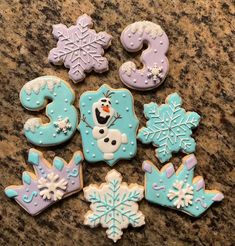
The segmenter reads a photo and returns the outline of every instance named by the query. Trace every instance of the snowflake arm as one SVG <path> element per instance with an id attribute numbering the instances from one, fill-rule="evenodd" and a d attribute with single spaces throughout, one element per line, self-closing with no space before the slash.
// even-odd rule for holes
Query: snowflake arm
<path id="1" fill-rule="evenodd" d="M 85 217 L 84 224 L 89 226 L 94 227 L 100 224 L 105 228 L 108 228 L 106 232 L 109 238 L 115 242 L 120 239 L 122 234 L 123 234 L 122 229 L 126 228 L 130 224 L 135 227 L 143 225 L 145 223 L 143 214 L 138 210 L 138 204 L 135 202 L 140 201 L 143 197 L 143 187 L 136 184 L 133 184 L 129 186 L 125 183 L 121 183 L 122 179 L 121 175 L 117 171 L 113 170 L 107 174 L 106 179 L 106 183 L 101 184 L 99 187 L 94 185 L 89 186 L 84 188 L 84 193 L 85 199 L 91 202 L 90 206 L 91 210 L 86 213 Z"/>
<path id="2" fill-rule="evenodd" d="M 157 156 L 162 163 L 170 159 L 172 155 L 172 152 L 177 152 L 181 150 L 186 153 L 191 153 L 195 151 L 196 144 L 193 138 L 191 137 L 192 131 L 191 129 L 195 128 L 199 123 L 200 117 L 197 113 L 193 112 L 187 112 L 181 107 L 182 103 L 182 100 L 177 93 L 173 93 L 166 98 L 166 103 L 160 106 L 154 103 L 151 103 L 144 106 L 144 112 L 145 116 L 148 120 L 145 127 L 139 130 L 138 139 L 142 142 L 146 144 L 151 143 L 155 146 L 157 146 L 156 153 Z"/>

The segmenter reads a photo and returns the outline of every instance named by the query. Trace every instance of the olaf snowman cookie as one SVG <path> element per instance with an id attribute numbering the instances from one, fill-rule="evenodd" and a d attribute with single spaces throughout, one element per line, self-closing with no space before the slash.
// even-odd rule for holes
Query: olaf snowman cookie
<path id="1" fill-rule="evenodd" d="M 97 91 L 89 91 L 82 94 L 79 105 L 81 113 L 81 120 L 78 128 L 82 136 L 83 150 L 86 161 L 93 162 L 104 161 L 111 166 L 121 159 L 130 159 L 134 157 L 137 149 L 136 136 L 139 123 L 134 111 L 133 102 L 133 98 L 130 92 L 126 89 L 113 89 L 106 85 L 102 85 Z"/>

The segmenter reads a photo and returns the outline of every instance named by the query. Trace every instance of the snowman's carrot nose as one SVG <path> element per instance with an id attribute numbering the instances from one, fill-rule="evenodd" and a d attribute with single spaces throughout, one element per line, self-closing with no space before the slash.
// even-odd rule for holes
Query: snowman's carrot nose
<path id="1" fill-rule="evenodd" d="M 102 106 L 102 108 L 105 112 L 109 113 L 110 111 L 109 106 Z"/>

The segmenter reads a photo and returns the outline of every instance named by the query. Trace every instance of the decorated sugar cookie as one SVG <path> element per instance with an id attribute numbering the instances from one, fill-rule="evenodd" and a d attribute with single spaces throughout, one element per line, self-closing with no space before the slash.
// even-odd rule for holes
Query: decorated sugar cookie
<path id="1" fill-rule="evenodd" d="M 168 38 L 166 34 L 160 26 L 152 22 L 146 21 L 140 21 L 127 26 L 124 30 L 121 35 L 121 40 L 122 44 L 127 51 L 132 52 L 136 52 L 142 49 L 144 43 L 148 43 L 148 49 L 144 50 L 141 55 L 140 59 L 143 64 L 143 68 L 138 70 L 134 62 L 130 61 L 126 62 L 120 67 L 119 71 L 119 75 L 123 83 L 127 86 L 134 89 L 139 90 L 148 90 L 153 89 L 159 86 L 164 80 L 168 72 L 169 68 L 168 60 L 166 56 L 167 51 L 169 46 Z"/>
<path id="2" fill-rule="evenodd" d="M 199 176 L 193 178 L 194 174 L 194 169 L 197 163 L 196 157 L 192 154 L 183 158 L 182 164 L 176 172 L 172 163 L 167 163 L 160 171 L 149 161 L 145 161 L 143 164 L 143 169 L 145 172 L 145 197 L 148 201 L 164 206 L 179 210 L 188 214 L 192 216 L 198 217 L 210 207 L 214 202 L 221 201 L 224 197 L 222 193 L 216 190 L 205 190 L 205 185 L 203 177 Z"/>
<path id="3" fill-rule="evenodd" d="M 86 160 L 90 162 L 106 161 L 111 166 L 115 164 L 120 159 L 130 159 L 135 156 L 137 148 L 136 139 L 136 134 L 139 122 L 135 115 L 133 104 L 133 98 L 130 92 L 125 89 L 113 89 L 104 84 L 98 91 L 85 92 L 80 98 L 80 103 L 81 119 L 79 128 L 82 138 L 83 150 Z"/>
<path id="4" fill-rule="evenodd" d="M 23 106 L 27 109 L 31 111 L 37 111 L 41 110 L 46 107 L 46 115 L 50 121 L 49 123 L 43 123 L 40 118 L 29 118 L 24 125 L 24 133 L 27 139 L 32 143 L 39 146 L 48 146 L 57 145 L 66 141 L 71 138 L 74 133 L 75 133 L 78 122 L 77 111 L 73 104 L 75 98 L 75 94 L 69 84 L 57 77 L 53 76 L 43 76 L 35 79 L 26 83 L 21 90 L 20 95 L 20 100 Z M 53 101 L 48 103 L 48 99 Z"/>
<path id="5" fill-rule="evenodd" d="M 111 36 L 105 32 L 101 32 L 97 33 L 92 29 L 93 23 L 92 18 L 85 14 L 79 17 L 78 17 L 76 25 L 68 28 L 62 24 L 58 24 L 53 26 L 53 34 L 56 39 L 58 39 L 57 47 L 51 50 L 48 57 L 49 61 L 56 65 L 60 65 L 64 63 L 65 67 L 70 69 L 69 74 L 70 78 L 76 83 L 81 81 L 86 77 L 85 72 L 89 72 L 92 70 L 101 73 L 108 70 L 108 63 L 107 58 L 103 57 L 104 49 L 108 48 L 111 44 Z"/>
<path id="6" fill-rule="evenodd" d="M 28 159 L 29 162 L 33 167 L 35 171 L 35 174 L 25 171 L 22 176 L 23 184 L 19 186 L 13 185 L 5 188 L 5 194 L 10 198 L 12 198 L 31 215 L 36 215 L 40 213 L 45 209 L 57 201 L 62 199 L 72 194 L 77 192 L 82 189 L 83 185 L 82 174 L 82 168 L 81 163 L 83 159 L 83 154 L 79 151 L 75 152 L 72 159 L 68 165 L 62 158 L 55 157 L 53 161 L 53 165 L 49 164 L 43 157 L 42 153 L 34 149 L 30 149 Z"/>
<path id="7" fill-rule="evenodd" d="M 93 228 L 100 224 L 103 228 L 108 228 L 106 231 L 108 238 L 112 239 L 115 242 L 120 239 L 123 233 L 121 230 L 127 228 L 130 223 L 134 227 L 138 227 L 145 224 L 145 218 L 143 214 L 138 210 L 138 206 L 137 202 L 143 198 L 144 187 L 136 184 L 127 185 L 127 183 L 122 183 L 122 177 L 120 173 L 115 170 L 111 170 L 106 177 L 106 183 L 103 183 L 99 186 L 93 184 L 88 186 L 83 189 L 85 198 L 87 201 L 91 202 L 90 209 L 85 215 L 85 219 L 84 224 L 89 226 Z"/>
<path id="8" fill-rule="evenodd" d="M 182 98 L 176 93 L 174 93 L 169 95 L 166 99 L 166 103 L 160 106 L 153 102 L 148 104 L 144 104 L 144 112 L 145 116 L 148 120 L 145 127 L 141 128 L 138 134 L 138 138 L 142 143 L 146 144 L 151 143 L 158 148 L 156 150 L 156 155 L 160 162 L 165 162 L 169 160 L 172 156 L 172 152 L 177 152 L 180 150 L 186 153 L 194 153 L 196 144 L 194 140 L 191 136 L 192 132 L 191 128 L 192 129 L 198 126 L 200 120 L 200 116 L 195 112 L 187 112 L 181 107 L 182 103 Z"/>

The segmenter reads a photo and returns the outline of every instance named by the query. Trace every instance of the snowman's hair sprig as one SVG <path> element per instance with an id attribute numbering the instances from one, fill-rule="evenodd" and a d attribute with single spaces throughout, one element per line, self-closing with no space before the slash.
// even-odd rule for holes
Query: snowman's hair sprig
<path id="1" fill-rule="evenodd" d="M 111 98 L 111 95 L 115 94 L 113 93 L 115 92 L 110 92 L 110 90 L 108 90 L 104 93 L 102 94 L 106 97 L 104 98 Z"/>

